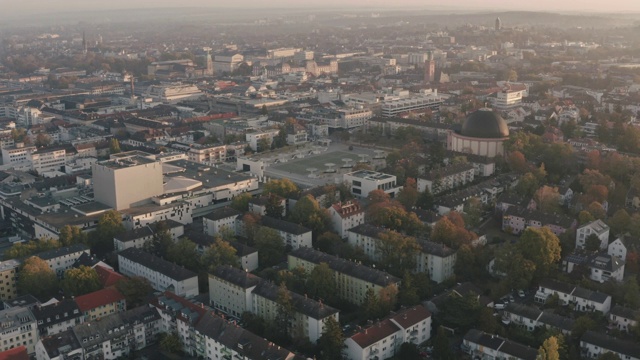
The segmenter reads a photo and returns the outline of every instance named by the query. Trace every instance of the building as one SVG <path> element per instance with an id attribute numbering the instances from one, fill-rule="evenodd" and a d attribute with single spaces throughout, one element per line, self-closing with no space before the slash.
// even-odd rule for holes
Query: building
<path id="1" fill-rule="evenodd" d="M 516 234 L 521 234 L 526 228 L 531 227 L 535 228 L 548 227 L 554 234 L 558 236 L 570 229 L 574 228 L 578 224 L 576 220 L 561 214 L 552 214 L 517 206 L 511 206 L 503 213 L 502 220 L 502 230 L 509 233 Z"/>
<path id="2" fill-rule="evenodd" d="M 266 130 L 247 132 L 245 135 L 246 140 L 249 144 L 250 148 L 254 151 L 258 152 L 263 151 L 268 149 L 262 149 L 262 144 L 270 147 L 273 141 L 274 137 L 278 136 L 280 129 L 268 129 Z"/>
<path id="3" fill-rule="evenodd" d="M 90 255 L 90 250 L 85 244 L 75 244 L 67 247 L 63 247 L 51 250 L 36 254 L 36 256 L 44 260 L 60 279 L 63 277 L 65 271 L 72 268 L 77 259 L 84 254 Z"/>
<path id="4" fill-rule="evenodd" d="M 421 250 L 417 256 L 416 267 L 416 272 L 420 272 L 429 274 L 430 279 L 437 283 L 441 283 L 453 276 L 457 257 L 456 251 L 442 244 L 426 241 L 418 241 Z"/>
<path id="5" fill-rule="evenodd" d="M 253 308 L 252 292 L 262 279 L 248 272 L 229 266 L 218 266 L 213 274 L 209 274 L 209 291 L 210 305 L 215 309 L 229 316 L 239 319 L 244 312 L 252 312 Z"/>
<path id="6" fill-rule="evenodd" d="M 134 248 L 129 248 L 118 253 L 118 259 L 119 269 L 122 274 L 128 276 L 140 276 L 146 278 L 154 289 L 158 291 L 162 291 L 169 290 L 180 296 L 184 296 L 189 297 L 198 295 L 198 281 L 197 274 L 191 271 L 141 250 Z"/>
<path id="7" fill-rule="evenodd" d="M 37 325 L 36 319 L 30 310 L 25 307 L 12 307 L 0 311 L 0 323 L 2 330 L 0 333 L 0 350 L 5 351 L 22 346 L 26 347 L 27 353 L 31 355 L 35 352 L 35 347 L 38 340 Z"/>
<path id="8" fill-rule="evenodd" d="M 568 273 L 572 273 L 575 269 L 580 268 L 587 271 L 590 279 L 599 282 L 603 282 L 611 280 L 616 281 L 622 281 L 624 276 L 625 266 L 625 262 L 616 256 L 610 255 L 603 252 L 593 253 L 576 249 L 574 252 L 566 256 L 562 261 L 562 270 Z"/>
<path id="9" fill-rule="evenodd" d="M 357 200 L 347 200 L 344 203 L 340 202 L 333 204 L 328 210 L 331 221 L 332 229 L 344 239 L 348 237 L 348 230 L 364 223 L 364 209 Z"/>
<path id="10" fill-rule="evenodd" d="M 504 154 L 504 147 L 503 143 L 509 138 L 509 130 L 506 123 L 500 115 L 487 108 L 483 108 L 474 112 L 466 118 L 459 132 L 451 130 L 448 134 L 447 141 L 447 149 L 453 151 L 489 157 L 493 157 Z"/>
<path id="11" fill-rule="evenodd" d="M 510 359 L 515 360 L 537 360 L 537 350 L 513 341 L 491 334 L 486 333 L 475 329 L 471 329 L 464 335 L 462 348 L 474 358 Z"/>
<path id="12" fill-rule="evenodd" d="M 134 228 L 114 237 L 114 249 L 118 252 L 132 247 L 140 249 L 144 247 L 145 244 L 153 240 L 156 233 L 156 228 L 160 222 L 157 222 L 152 224 Z M 162 221 L 168 228 L 169 233 L 174 241 L 184 234 L 184 225 L 176 221 L 168 219 Z"/>
<path id="13" fill-rule="evenodd" d="M 407 92 L 403 92 L 395 96 L 390 96 L 382 101 L 381 110 L 381 115 L 384 117 L 394 117 L 413 112 L 422 112 L 429 111 L 438 112 L 441 106 L 444 102 L 444 98 L 439 96 L 437 90 L 432 90 L 417 94 L 411 94 Z"/>
<path id="14" fill-rule="evenodd" d="M 174 84 L 151 85 L 144 91 L 143 95 L 152 99 L 155 101 L 166 103 L 176 103 L 183 100 L 190 99 L 197 99 L 205 94 L 195 85 L 183 84 Z"/>
<path id="15" fill-rule="evenodd" d="M 410 343 L 418 345 L 430 339 L 431 335 L 431 315 L 424 306 L 419 305 L 398 312 L 383 320 L 361 329 L 355 334 L 345 339 L 345 354 L 347 359 L 354 360 L 386 359 L 393 357 L 404 343 Z"/>
<path id="16" fill-rule="evenodd" d="M 608 335 L 591 331 L 586 331 L 580 340 L 580 345 L 581 355 L 583 359 L 596 359 L 605 353 L 610 352 L 616 355 L 621 359 L 630 360 L 640 360 L 640 343 L 632 341 L 621 340 Z"/>
<path id="17" fill-rule="evenodd" d="M 214 72 L 219 74 L 230 73 L 236 70 L 244 61 L 244 55 L 237 53 L 226 53 L 222 54 L 218 54 L 214 55 L 214 59 L 213 64 Z"/>
<path id="18" fill-rule="evenodd" d="M 14 299 L 17 295 L 17 272 L 18 268 L 21 264 L 21 261 L 15 260 L 13 259 L 0 262 L 0 300 L 4 301 Z"/>
<path id="19" fill-rule="evenodd" d="M 613 325 L 617 329 L 621 331 L 628 332 L 632 331 L 638 324 L 640 320 L 640 310 L 636 310 L 618 305 L 615 305 L 611 310 L 609 314 L 609 323 Z"/>
<path id="20" fill-rule="evenodd" d="M 84 359 L 84 351 L 73 331 L 74 330 L 68 330 L 53 336 L 41 337 L 36 346 L 36 360 L 55 360 L 78 359 Z"/>
<path id="21" fill-rule="evenodd" d="M 367 290 L 371 288 L 377 294 L 386 287 L 398 287 L 400 283 L 400 279 L 389 274 L 360 264 L 343 259 L 306 247 L 302 247 L 292 251 L 288 254 L 288 266 L 290 270 L 300 267 L 304 268 L 307 273 L 310 273 L 318 264 L 325 263 L 330 267 L 333 272 L 337 290 L 337 296 L 351 303 L 359 305 L 365 300 Z"/>
<path id="22" fill-rule="evenodd" d="M 116 210 L 127 209 L 137 205 L 149 202 L 152 197 L 164 194 L 162 166 L 161 162 L 133 153 L 121 153 L 115 158 L 93 164 L 92 169 L 94 196 L 95 200 L 111 207 Z"/>
<path id="23" fill-rule="evenodd" d="M 574 319 L 568 317 L 564 317 L 556 314 L 551 311 L 542 311 L 532 306 L 512 302 L 507 305 L 503 312 L 502 321 L 505 324 L 512 324 L 520 326 L 530 331 L 534 331 L 536 328 L 543 327 L 560 331 L 561 332 L 566 335 L 570 334 L 573 328 L 574 323 Z"/>
<path id="24" fill-rule="evenodd" d="M 449 165 L 443 168 L 431 170 L 417 179 L 417 189 L 419 192 L 423 192 L 428 189 L 431 194 L 436 194 L 459 187 L 463 186 L 474 181 L 475 175 L 475 169 L 472 163 L 461 163 L 459 164 Z"/>
<path id="25" fill-rule="evenodd" d="M 391 198 L 395 198 L 401 189 L 402 187 L 396 185 L 396 176 L 378 172 L 367 170 L 361 170 L 344 174 L 343 181 L 347 183 L 350 188 L 351 193 L 355 196 L 360 198 L 364 198 L 368 197 L 370 192 L 374 190 L 381 190 L 388 194 Z"/>
<path id="26" fill-rule="evenodd" d="M 214 209 L 211 213 L 207 214 L 203 217 L 203 229 L 205 234 L 212 236 L 219 234 L 224 230 L 230 231 L 235 234 L 236 230 L 236 222 L 242 213 L 230 207 L 224 207 L 222 208 Z"/>
<path id="27" fill-rule="evenodd" d="M 293 311 L 289 320 L 290 325 L 289 329 L 289 333 L 292 338 L 305 338 L 315 344 L 322 334 L 326 321 L 330 317 L 337 321 L 339 320 L 339 310 L 315 300 L 288 290 L 291 301 Z M 261 281 L 252 291 L 252 297 L 253 305 L 252 312 L 269 323 L 274 322 L 279 312 L 279 286 L 267 281 Z"/>
<path id="28" fill-rule="evenodd" d="M 576 232 L 576 248 L 584 248 L 586 244 L 586 240 L 588 239 L 590 235 L 596 235 L 600 242 L 600 249 L 607 249 L 609 242 L 609 238 L 610 230 L 609 226 L 605 224 L 602 220 L 598 219 L 593 221 L 578 228 Z"/>
<path id="29" fill-rule="evenodd" d="M 23 143 L 18 143 L 13 146 L 8 147 L 4 147 L 1 149 L 2 155 L 3 165 L 9 165 L 25 163 L 30 163 L 32 153 L 36 152 L 37 148 L 34 146 L 27 146 Z"/>
<path id="30" fill-rule="evenodd" d="M 270 228 L 278 232 L 284 243 L 288 248 L 295 249 L 302 247 L 312 247 L 312 231 L 304 226 L 283 220 L 278 219 L 263 215 L 261 225 L 265 227 Z"/>
<path id="31" fill-rule="evenodd" d="M 49 305 L 43 306 L 38 305 L 31 310 L 37 322 L 38 333 L 40 337 L 56 335 L 84 322 L 84 315 L 80 310 L 75 300 L 73 299 L 64 299 Z"/>
<path id="32" fill-rule="evenodd" d="M 193 162 L 211 165 L 213 164 L 222 163 L 227 160 L 227 149 L 226 145 L 207 145 L 191 144 L 187 152 L 188 160 Z"/>
<path id="33" fill-rule="evenodd" d="M 539 286 L 534 298 L 535 302 L 544 304 L 550 296 L 557 295 L 562 305 L 572 305 L 576 311 L 587 312 L 594 312 L 598 311 L 605 315 L 608 314 L 611 308 L 611 296 L 606 294 L 590 290 L 577 286 L 548 279 L 540 281 Z"/>
<path id="34" fill-rule="evenodd" d="M 124 296 L 117 290 L 113 288 L 106 288 L 91 293 L 76 297 L 75 300 L 86 321 L 91 321 L 102 318 L 109 315 L 118 313 L 126 310 L 126 302 Z"/>

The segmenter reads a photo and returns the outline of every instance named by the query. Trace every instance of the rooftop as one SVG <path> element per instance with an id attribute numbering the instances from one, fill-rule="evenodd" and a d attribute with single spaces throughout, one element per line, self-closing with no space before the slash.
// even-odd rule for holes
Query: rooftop
<path id="1" fill-rule="evenodd" d="M 180 281 L 192 278 L 197 276 L 197 274 L 191 271 L 139 249 L 135 248 L 129 248 L 118 253 L 118 256 L 139 264 L 147 268 L 160 273 L 174 280 Z"/>
<path id="2" fill-rule="evenodd" d="M 124 296 L 117 290 L 113 288 L 106 288 L 88 294 L 76 297 L 75 300 L 77 304 L 79 309 L 83 312 L 102 306 L 116 302 L 125 300 Z"/>
<path id="3" fill-rule="evenodd" d="M 366 170 L 360 170 L 350 173 L 344 175 L 349 176 L 351 176 L 356 178 L 360 178 L 365 180 L 374 181 L 379 181 L 391 179 L 395 177 L 395 176 L 387 174 L 374 171 Z"/>

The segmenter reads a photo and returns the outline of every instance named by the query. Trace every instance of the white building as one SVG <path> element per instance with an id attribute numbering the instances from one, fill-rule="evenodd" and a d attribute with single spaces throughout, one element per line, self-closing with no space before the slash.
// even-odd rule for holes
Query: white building
<path id="1" fill-rule="evenodd" d="M 539 286 L 534 298 L 535 302 L 544 304 L 550 296 L 557 295 L 561 304 L 564 305 L 572 304 L 576 311 L 587 312 L 594 312 L 598 311 L 605 315 L 608 314 L 611 308 L 611 296 L 603 293 L 593 291 L 583 288 L 549 279 L 545 279 L 540 282 Z"/>
<path id="2" fill-rule="evenodd" d="M 140 249 L 147 243 L 153 240 L 155 232 L 155 227 L 159 223 L 156 223 L 135 228 L 124 233 L 114 237 L 114 247 L 115 251 L 121 251 L 132 247 Z M 174 241 L 184 234 L 184 225 L 175 221 L 167 220 L 164 222 L 167 224 L 169 233 Z"/>
<path id="3" fill-rule="evenodd" d="M 503 312 L 502 321 L 505 324 L 512 324 L 520 326 L 529 331 L 533 331 L 538 328 L 542 327 L 557 330 L 566 335 L 571 333 L 575 321 L 571 318 L 561 316 L 549 311 L 542 311 L 535 307 L 513 302 L 507 305 Z"/>
<path id="4" fill-rule="evenodd" d="M 357 197 L 364 198 L 368 197 L 369 193 L 374 190 L 381 190 L 390 195 L 391 198 L 395 198 L 401 189 L 402 187 L 396 185 L 396 176 L 378 172 L 367 170 L 361 170 L 345 174 L 343 178 L 350 188 L 351 193 Z"/>
<path id="5" fill-rule="evenodd" d="M 91 255 L 90 250 L 88 247 L 82 244 L 77 244 L 69 246 L 55 249 L 36 254 L 40 258 L 45 261 L 60 279 L 63 276 L 65 271 L 72 268 L 77 259 L 84 254 Z"/>
<path id="6" fill-rule="evenodd" d="M 189 297 L 198 295 L 198 281 L 197 274 L 181 267 L 136 248 L 129 248 L 118 253 L 118 259 L 119 269 L 122 274 L 128 276 L 140 276 L 146 278 L 154 289 L 158 291 L 162 291 L 169 290 L 178 295 Z"/>
<path id="7" fill-rule="evenodd" d="M 203 217 L 203 230 L 205 234 L 212 236 L 220 233 L 221 231 L 226 230 L 236 233 L 236 222 L 242 213 L 230 207 L 225 207 L 223 208 L 216 209 Z"/>
<path id="8" fill-rule="evenodd" d="M 488 334 L 475 329 L 471 329 L 464 335 L 462 348 L 474 358 L 485 359 L 499 359 L 522 360 L 537 360 L 537 350 L 513 341 L 492 334 Z"/>
<path id="9" fill-rule="evenodd" d="M 640 319 L 640 310 L 636 310 L 618 305 L 615 305 L 611 310 L 609 316 L 609 320 L 610 324 L 614 325 L 616 329 L 621 330 L 619 331 L 629 332 L 637 326 Z"/>
<path id="10" fill-rule="evenodd" d="M 64 149 L 56 148 L 46 148 L 44 149 L 40 149 L 31 153 L 31 161 L 33 170 L 40 174 L 50 171 L 60 171 L 62 167 L 66 164 L 66 152 Z"/>
<path id="11" fill-rule="evenodd" d="M 420 246 L 421 250 L 417 256 L 416 267 L 416 272 L 421 272 L 429 274 L 430 279 L 437 283 L 441 283 L 453 276 L 457 257 L 456 251 L 444 245 L 428 241 L 419 241 L 418 244 Z"/>
<path id="12" fill-rule="evenodd" d="M 175 103 L 187 99 L 194 99 L 203 96 L 204 94 L 197 86 L 185 84 L 168 84 L 164 85 L 150 85 L 143 94 L 143 96 L 152 98 L 155 101 L 166 103 Z"/>
<path id="13" fill-rule="evenodd" d="M 270 146 L 273 141 L 273 138 L 279 134 L 280 129 L 267 129 L 269 130 L 264 130 L 252 132 L 247 132 L 245 135 L 246 140 L 253 151 L 262 151 L 266 149 L 258 149 L 258 145 L 262 139 Z"/>
<path id="14" fill-rule="evenodd" d="M 443 168 L 430 171 L 417 179 L 417 190 L 420 192 L 424 192 L 427 188 L 431 194 L 438 194 L 442 192 L 466 185 L 468 183 L 473 182 L 475 175 L 475 169 L 472 163 L 460 163 L 462 164 L 450 165 Z"/>
<path id="15" fill-rule="evenodd" d="M 640 360 L 640 343 L 637 342 L 621 340 L 605 334 L 591 331 L 586 331 L 580 340 L 580 344 L 581 354 L 583 359 L 596 359 L 601 355 L 610 352 L 616 355 L 621 359 L 628 360 Z"/>
<path id="16" fill-rule="evenodd" d="M 625 262 L 618 257 L 609 255 L 604 253 L 591 257 L 587 265 L 590 270 L 590 279 L 601 283 L 611 280 L 620 282 L 623 281 L 625 268 Z"/>
<path id="17" fill-rule="evenodd" d="M 584 248 L 586 243 L 586 239 L 592 234 L 597 236 L 600 241 L 600 249 L 606 249 L 608 245 L 610 231 L 609 226 L 605 224 L 602 220 L 598 219 L 580 227 L 576 230 L 576 248 Z"/>
<path id="18" fill-rule="evenodd" d="M 430 109 L 436 112 L 439 111 L 440 106 L 444 103 L 444 98 L 438 96 L 437 90 L 417 94 L 401 93 L 397 96 L 388 97 L 382 101 L 382 117 L 393 117 L 398 116 L 404 113 L 419 111 Z"/>
<path id="19" fill-rule="evenodd" d="M 6 351 L 13 348 L 21 346 L 25 346 L 29 355 L 35 353 L 35 346 L 38 339 L 36 320 L 31 311 L 26 307 L 13 307 L 0 311 L 0 319 L 2 319 L 2 330 L 0 333 L 0 351 Z"/>
<path id="20" fill-rule="evenodd" d="M 423 305 L 417 306 L 403 310 L 392 316 L 360 330 L 355 334 L 350 337 L 346 338 L 345 343 L 346 348 L 344 352 L 348 360 L 388 359 L 394 356 L 399 350 L 403 343 L 410 343 L 418 345 L 430 339 L 431 333 L 431 315 Z"/>
<path id="21" fill-rule="evenodd" d="M 348 237 L 348 230 L 359 225 L 364 223 L 364 210 L 357 200 L 349 200 L 343 203 L 339 202 L 332 205 L 328 210 L 331 221 L 332 229 L 340 235 L 344 239 Z"/>
<path id="22" fill-rule="evenodd" d="M 607 249 L 607 253 L 612 256 L 615 256 L 623 260 L 627 260 L 627 248 L 624 242 L 624 237 L 620 237 L 615 240 L 609 244 Z"/>
<path id="23" fill-rule="evenodd" d="M 37 150 L 35 146 L 25 146 L 24 143 L 18 143 L 13 146 L 1 149 L 2 155 L 3 165 L 26 163 L 31 163 L 31 154 Z"/>
<path id="24" fill-rule="evenodd" d="M 304 226 L 283 220 L 278 219 L 267 216 L 263 216 L 262 219 L 262 226 L 276 230 L 283 240 L 284 244 L 294 250 L 303 247 L 312 247 L 312 231 Z"/>
<path id="25" fill-rule="evenodd" d="M 262 279 L 248 272 L 229 266 L 218 266 L 213 274 L 209 274 L 209 294 L 210 306 L 223 313 L 234 318 L 239 319 L 244 312 L 252 312 L 253 308 L 253 296 L 252 292 Z"/>
<path id="26" fill-rule="evenodd" d="M 84 315 L 80 310 L 75 300 L 70 298 L 69 298 L 44 306 L 38 306 L 32 309 L 32 312 L 37 322 L 38 333 L 40 337 L 56 335 L 77 325 L 84 322 Z"/>

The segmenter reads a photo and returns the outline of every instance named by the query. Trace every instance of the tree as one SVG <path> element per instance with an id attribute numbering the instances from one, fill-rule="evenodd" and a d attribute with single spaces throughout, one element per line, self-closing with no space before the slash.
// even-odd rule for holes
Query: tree
<path id="1" fill-rule="evenodd" d="M 538 210 L 547 213 L 558 213 L 560 210 L 560 195 L 557 187 L 550 187 L 545 185 L 540 188 L 536 191 L 534 195 L 534 199 L 536 202 Z"/>
<path id="2" fill-rule="evenodd" d="M 401 275 L 406 271 L 411 271 L 415 269 L 417 253 L 421 250 L 415 238 L 403 235 L 394 231 L 385 230 L 376 237 L 376 250 L 378 254 L 379 262 L 387 271 L 397 275 Z"/>
<path id="3" fill-rule="evenodd" d="M 545 340 L 538 350 L 538 355 L 536 360 L 560 360 L 559 350 L 559 346 L 557 338 L 555 336 L 551 336 Z"/>
<path id="4" fill-rule="evenodd" d="M 317 238 L 315 246 L 320 251 L 334 255 L 338 253 L 343 244 L 341 237 L 332 231 L 328 231 L 323 233 Z"/>
<path id="5" fill-rule="evenodd" d="M 231 207 L 239 211 L 244 212 L 248 211 L 249 205 L 249 201 L 251 200 L 252 196 L 251 194 L 247 193 L 243 193 L 234 197 L 231 202 Z"/>
<path id="6" fill-rule="evenodd" d="M 607 223 L 609 226 L 613 235 L 618 235 L 624 233 L 628 229 L 631 219 L 631 218 L 627 211 L 623 209 L 620 209 L 615 212 L 613 216 L 608 219 Z"/>
<path id="7" fill-rule="evenodd" d="M 282 259 L 285 253 L 285 245 L 283 240 L 276 230 L 262 226 L 257 232 L 255 236 L 255 245 L 260 255 L 259 260 L 261 268 L 277 265 Z"/>
<path id="8" fill-rule="evenodd" d="M 138 276 L 119 280 L 116 284 L 116 288 L 125 298 L 127 306 L 133 308 L 144 304 L 146 297 L 154 291 L 148 280 L 146 278 Z"/>
<path id="9" fill-rule="evenodd" d="M 470 197 L 464 205 L 464 215 L 465 222 L 469 224 L 470 227 L 474 227 L 480 225 L 481 216 L 482 216 L 483 205 L 481 201 L 478 197 Z"/>
<path id="10" fill-rule="evenodd" d="M 64 272 L 64 277 L 60 284 L 65 296 L 79 296 L 99 290 L 101 286 L 100 280 L 97 273 L 93 268 L 85 266 L 81 266 L 78 268 L 72 268 Z"/>
<path id="11" fill-rule="evenodd" d="M 629 276 L 625 281 L 623 286 L 624 298 L 623 297 L 624 302 L 629 308 L 636 309 L 640 306 L 640 287 L 637 280 L 635 276 Z"/>
<path id="12" fill-rule="evenodd" d="M 182 354 L 182 343 L 178 334 L 174 332 L 172 333 L 161 333 L 158 340 L 162 351 L 174 354 Z"/>
<path id="13" fill-rule="evenodd" d="M 52 141 L 50 136 L 46 134 L 42 133 L 41 133 L 37 135 L 36 140 L 34 145 L 37 147 L 45 147 L 50 145 Z"/>
<path id="14" fill-rule="evenodd" d="M 524 155 L 519 151 L 516 150 L 509 153 L 507 160 L 508 165 L 511 170 L 523 174 L 529 170 L 529 166 Z"/>
<path id="15" fill-rule="evenodd" d="M 399 289 L 398 298 L 400 305 L 405 306 L 412 306 L 418 304 L 420 301 L 415 285 L 413 283 L 413 277 L 409 271 L 405 271 L 403 279 Z"/>
<path id="16" fill-rule="evenodd" d="M 110 154 L 116 154 L 121 152 L 120 145 L 118 139 L 114 138 L 113 137 L 110 141 L 109 148 Z"/>
<path id="17" fill-rule="evenodd" d="M 321 299 L 325 301 L 329 301 L 335 298 L 336 292 L 336 284 L 333 270 L 325 263 L 319 263 L 310 273 L 307 282 L 307 288 L 310 296 L 315 299 Z"/>
<path id="18" fill-rule="evenodd" d="M 257 142 L 257 152 L 263 152 L 270 149 L 271 147 L 271 143 L 268 138 L 260 138 Z"/>
<path id="19" fill-rule="evenodd" d="M 284 282 L 280 284 L 277 293 L 277 297 L 276 301 L 277 305 L 277 309 L 274 323 L 276 339 L 282 341 L 286 340 L 291 332 L 291 319 L 293 319 L 295 312 L 292 301 L 291 295 Z"/>
<path id="20" fill-rule="evenodd" d="M 529 172 L 521 177 L 518 183 L 514 189 L 516 193 L 522 196 L 527 197 L 533 196 L 533 195 L 538 188 L 540 183 L 533 173 Z"/>
<path id="21" fill-rule="evenodd" d="M 289 198 L 300 191 L 297 185 L 288 179 L 284 178 L 285 179 L 273 179 L 264 184 L 263 191 L 264 195 L 271 194 L 275 194 L 285 198 Z"/>
<path id="22" fill-rule="evenodd" d="M 331 360 L 342 359 L 343 355 L 342 353 L 345 346 L 344 344 L 345 338 L 339 323 L 334 317 L 330 316 L 324 321 L 323 332 L 321 336 L 318 340 L 319 360 Z"/>
<path id="23" fill-rule="evenodd" d="M 99 254 L 104 254 L 113 251 L 114 247 L 113 240 L 116 236 L 125 232 L 125 229 L 122 223 L 122 215 L 115 210 L 111 210 L 104 213 L 99 220 L 95 231 L 90 234 L 90 242 L 94 251 Z"/>
<path id="24" fill-rule="evenodd" d="M 578 220 L 580 225 L 588 224 L 589 223 L 595 220 L 595 219 L 591 213 L 585 210 L 582 210 L 578 215 Z"/>
<path id="25" fill-rule="evenodd" d="M 379 303 L 378 298 L 373 288 L 368 288 L 363 301 L 360 308 L 361 314 L 360 314 L 362 319 L 372 319 L 376 318 L 379 311 Z"/>
<path id="26" fill-rule="evenodd" d="M 218 266 L 227 265 L 235 267 L 240 267 L 240 261 L 236 254 L 237 251 L 229 242 L 225 241 L 220 237 L 216 237 L 213 244 L 208 248 L 205 251 L 202 257 L 202 261 L 205 268 L 209 273 L 213 273 Z"/>
<path id="27" fill-rule="evenodd" d="M 398 197 L 398 201 L 407 209 L 412 209 L 415 205 L 417 201 L 418 195 L 416 184 L 416 180 L 413 178 L 407 178 L 404 185 L 403 189 L 399 192 Z"/>
<path id="28" fill-rule="evenodd" d="M 151 241 L 144 244 L 144 249 L 148 252 L 160 257 L 167 257 L 170 248 L 173 246 L 174 242 L 173 237 L 168 226 L 165 221 L 161 221 L 156 223 L 153 235 Z"/>
<path id="29" fill-rule="evenodd" d="M 494 267 L 497 272 L 507 275 L 504 280 L 508 287 L 512 289 L 523 289 L 528 287 L 532 281 L 537 266 L 531 260 L 527 259 L 520 253 L 511 246 L 503 246 L 497 253 Z"/>
<path id="30" fill-rule="evenodd" d="M 175 243 L 171 245 L 167 252 L 167 260 L 174 262 L 179 265 L 187 268 L 193 271 L 197 271 L 199 268 L 199 258 L 197 250 L 197 246 L 194 242 L 184 236 Z"/>
<path id="31" fill-rule="evenodd" d="M 591 234 L 586 238 L 585 243 L 585 248 L 587 251 L 594 252 L 600 250 L 601 246 L 601 241 L 596 234 Z"/>
<path id="32" fill-rule="evenodd" d="M 599 202 L 593 201 L 587 208 L 586 210 L 596 219 L 604 219 L 606 216 L 606 212 L 603 207 Z"/>
<path id="33" fill-rule="evenodd" d="M 612 352 L 608 351 L 599 356 L 597 359 L 598 360 L 621 360 L 621 358 L 616 354 Z"/>
<path id="34" fill-rule="evenodd" d="M 579 339 L 583 336 L 586 331 L 593 330 L 596 325 L 595 321 L 586 315 L 582 315 L 576 319 L 572 328 L 571 334 L 575 339 Z"/>
<path id="35" fill-rule="evenodd" d="M 87 243 L 87 234 L 82 231 L 79 227 L 75 226 L 65 225 L 60 229 L 59 240 L 62 246 L 68 246 L 79 243 Z"/>
<path id="36" fill-rule="evenodd" d="M 55 295 L 58 290 L 58 280 L 56 274 L 49 266 L 47 262 L 36 256 L 32 256 L 25 260 L 18 274 L 17 288 L 19 294 L 23 295 L 30 294 L 39 299 L 44 300 Z"/>
<path id="37" fill-rule="evenodd" d="M 313 235 L 322 233 L 328 229 L 330 221 L 329 215 L 325 209 L 321 207 L 315 198 L 311 195 L 307 195 L 297 201 L 293 208 L 289 219 L 290 221 L 304 226 L 312 230 Z"/>
<path id="38" fill-rule="evenodd" d="M 452 352 L 446 332 L 446 330 L 441 326 L 437 329 L 437 334 L 435 338 L 433 343 L 434 351 L 434 357 L 438 359 L 445 360 L 452 360 L 456 358 Z"/>
<path id="39" fill-rule="evenodd" d="M 283 199 L 281 197 L 274 194 L 269 194 L 267 197 L 267 201 L 265 205 L 265 215 L 271 217 L 278 219 L 282 218 L 285 211 L 284 205 L 282 203 Z"/>
<path id="40" fill-rule="evenodd" d="M 417 207 L 422 209 L 429 210 L 433 209 L 434 205 L 434 198 L 429 189 L 425 187 L 425 191 L 419 194 L 417 199 L 416 204 Z"/>
<path id="41" fill-rule="evenodd" d="M 22 243 L 16 243 L 4 252 L 3 257 L 7 260 L 11 259 L 24 258 L 30 255 L 50 250 L 59 248 L 61 244 L 58 240 L 47 238 L 41 238 Z"/>
<path id="42" fill-rule="evenodd" d="M 516 244 L 516 248 L 521 255 L 526 259 L 531 261 L 535 266 L 535 276 L 539 279 L 546 276 L 560 259 L 561 252 L 560 241 L 558 237 L 547 227 L 539 228 L 533 228 L 529 227 L 523 233 L 520 239 Z"/>
<path id="43" fill-rule="evenodd" d="M 399 359 L 406 360 L 418 360 L 422 359 L 419 348 L 414 344 L 412 343 L 406 342 L 401 345 L 401 346 L 397 355 L 398 360 Z"/>
<path id="44" fill-rule="evenodd" d="M 266 105 L 263 105 L 261 109 L 261 115 L 268 115 L 268 110 Z"/>

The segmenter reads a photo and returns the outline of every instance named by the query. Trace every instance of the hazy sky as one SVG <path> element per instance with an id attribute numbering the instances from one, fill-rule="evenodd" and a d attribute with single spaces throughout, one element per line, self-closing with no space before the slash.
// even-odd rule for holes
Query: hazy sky
<path id="1" fill-rule="evenodd" d="M 220 7 L 236 7 L 255 8 L 278 7 L 300 8 L 309 7 L 328 9 L 340 7 L 361 7 L 366 10 L 375 7 L 397 8 L 404 7 L 412 7 L 454 10 L 536 10 L 590 12 L 594 11 L 613 12 L 640 12 L 640 0 L 541 0 L 525 1 L 503 0 L 356 0 L 238 0 L 231 1 L 213 0 L 186 0 L 182 1 L 170 0 L 0 0 L 0 4 L 5 3 L 3 10 L 14 11 L 23 15 L 27 12 L 64 12 L 77 10 L 161 7 L 189 7 L 193 6 Z"/>

